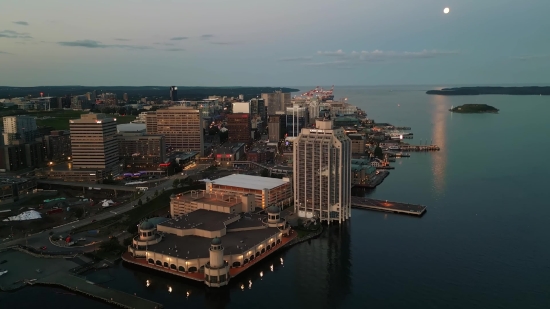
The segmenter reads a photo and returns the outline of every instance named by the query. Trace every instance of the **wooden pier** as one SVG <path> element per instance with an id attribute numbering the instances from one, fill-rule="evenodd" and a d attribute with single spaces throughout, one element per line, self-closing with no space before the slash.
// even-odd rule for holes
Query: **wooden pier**
<path id="1" fill-rule="evenodd" d="M 351 201 L 351 208 L 363 209 L 404 214 L 418 216 L 422 216 L 426 211 L 427 206 L 396 202 L 372 199 L 364 197 L 360 197 L 352 196 Z"/>

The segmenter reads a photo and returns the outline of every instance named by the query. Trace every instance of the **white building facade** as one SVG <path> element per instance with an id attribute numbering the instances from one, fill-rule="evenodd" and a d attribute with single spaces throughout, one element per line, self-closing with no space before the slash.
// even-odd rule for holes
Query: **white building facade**
<path id="1" fill-rule="evenodd" d="M 350 218 L 351 214 L 351 141 L 342 128 L 333 129 L 332 119 L 316 119 L 316 129 L 302 129 L 300 134 L 294 142 L 293 164 L 294 174 L 294 203 L 295 211 L 301 218 L 313 218 L 329 223 L 336 222 L 340 223 Z"/>

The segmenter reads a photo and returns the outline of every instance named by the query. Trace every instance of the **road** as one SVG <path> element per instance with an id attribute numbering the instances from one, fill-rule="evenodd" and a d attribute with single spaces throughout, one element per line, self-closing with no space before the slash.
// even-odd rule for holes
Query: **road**
<path id="1" fill-rule="evenodd" d="M 81 227 L 90 224 L 93 220 L 100 221 L 113 217 L 126 212 L 134 208 L 136 201 L 131 201 L 126 204 L 112 209 L 112 210 L 68 224 L 28 236 L 27 239 L 21 238 L 6 242 L 0 244 L 0 249 L 18 244 L 25 245 L 36 248 L 46 246 L 51 251 L 64 252 L 68 252 L 76 250 L 81 250 L 92 251 L 100 244 L 82 248 L 67 248 L 57 247 L 51 244 L 49 240 L 49 232 L 52 231 L 57 235 L 67 233 L 72 229 Z M 197 165 L 197 167 L 191 170 L 186 171 L 186 177 L 179 174 L 173 175 L 169 177 L 155 187 L 151 187 L 140 196 L 143 201 L 154 196 L 155 191 L 160 191 L 170 189 L 172 188 L 173 181 L 176 179 L 184 179 L 189 176 L 201 172 L 209 166 Z"/>

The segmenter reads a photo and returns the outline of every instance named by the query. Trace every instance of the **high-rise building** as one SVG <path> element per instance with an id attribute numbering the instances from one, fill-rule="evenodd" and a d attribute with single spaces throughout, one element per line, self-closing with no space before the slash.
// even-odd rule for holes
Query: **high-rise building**
<path id="1" fill-rule="evenodd" d="M 147 134 L 157 134 L 164 135 L 166 146 L 178 151 L 198 151 L 202 157 L 204 154 L 204 142 L 200 111 L 191 107 L 181 106 L 173 106 L 169 108 L 157 110 L 156 112 L 148 112 L 146 119 L 146 126 Z"/>
<path id="2" fill-rule="evenodd" d="M 233 102 L 232 105 L 232 112 L 235 113 L 242 113 L 251 114 L 251 106 L 250 102 Z"/>
<path id="3" fill-rule="evenodd" d="M 105 105 L 110 106 L 118 105 L 117 104 L 118 100 L 117 99 L 117 95 L 113 93 L 103 93 L 102 96 L 103 101 Z"/>
<path id="4" fill-rule="evenodd" d="M 233 143 L 242 143 L 249 144 L 252 140 L 252 134 L 251 119 L 250 114 L 244 113 L 235 113 L 233 114 L 228 114 L 226 118 L 227 123 L 226 127 L 228 130 L 228 140 Z"/>
<path id="5" fill-rule="evenodd" d="M 333 129 L 332 120 L 318 118 L 316 122 L 316 129 L 303 129 L 294 143 L 293 155 L 294 201 L 295 212 L 301 217 L 318 219 L 329 223 L 334 222 L 340 223 L 350 218 L 351 214 L 351 142 L 342 128 Z"/>
<path id="6" fill-rule="evenodd" d="M 80 119 L 70 120 L 71 150 L 72 148 L 72 165 L 73 169 L 96 169 L 100 170 L 111 169 L 117 166 L 119 161 L 116 120 L 104 114 L 91 114 L 82 114 Z"/>
<path id="7" fill-rule="evenodd" d="M 265 100 L 261 98 L 254 98 L 249 101 L 250 106 L 250 111 L 252 115 L 259 115 L 264 123 L 266 122 L 267 118 L 267 111 L 265 105 Z"/>
<path id="8" fill-rule="evenodd" d="M 286 120 L 285 122 L 286 116 L 284 115 L 271 115 L 269 116 L 268 125 L 268 134 L 269 142 L 274 143 L 278 143 L 284 136 L 285 128 Z"/>
<path id="9" fill-rule="evenodd" d="M 26 115 L 21 115 L 17 116 L 7 116 L 3 117 L 3 130 L 4 145 L 8 145 L 12 144 L 12 141 L 17 139 L 23 142 L 27 142 L 34 141 L 38 136 L 36 121 L 34 117 Z"/>
<path id="10" fill-rule="evenodd" d="M 43 142 L 45 150 L 45 156 L 48 161 L 62 161 L 68 159 L 71 155 L 71 140 L 69 132 L 61 130 L 51 131 L 49 135 L 45 135 L 43 138 Z"/>
<path id="11" fill-rule="evenodd" d="M 125 93 L 123 95 L 123 100 L 126 102 L 128 102 L 129 98 L 128 99 L 128 95 L 129 94 Z"/>
<path id="12" fill-rule="evenodd" d="M 271 115 L 281 111 L 285 112 L 284 111 L 287 106 L 292 106 L 291 99 L 291 93 L 284 93 L 281 91 L 276 91 L 272 93 L 262 93 L 261 96 L 264 101 L 266 107 L 267 105 L 267 114 Z"/>
<path id="13" fill-rule="evenodd" d="M 123 161 L 126 168 L 146 168 L 157 167 L 166 160 L 166 149 L 164 136 L 160 135 L 146 135 L 142 133 L 123 133 L 119 135 L 119 155 L 121 160 Z"/>
<path id="14" fill-rule="evenodd" d="M 170 89 L 170 100 L 173 101 L 178 101 L 177 88 L 176 86 L 171 86 Z"/>
<path id="15" fill-rule="evenodd" d="M 79 110 L 83 110 L 90 109 L 92 104 L 93 103 L 89 100 L 87 95 L 78 95 L 72 97 L 71 100 L 70 108 L 72 109 Z"/>
<path id="16" fill-rule="evenodd" d="M 294 106 L 286 108 L 286 129 L 288 137 L 297 137 L 300 133 L 301 129 L 307 127 L 309 123 L 309 113 L 307 107 L 302 107 L 301 105 L 295 104 Z"/>

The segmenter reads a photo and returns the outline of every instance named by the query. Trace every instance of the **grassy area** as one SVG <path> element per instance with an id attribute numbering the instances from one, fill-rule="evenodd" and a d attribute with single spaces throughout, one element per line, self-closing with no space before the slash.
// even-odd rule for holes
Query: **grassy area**
<path id="1" fill-rule="evenodd" d="M 69 120 L 74 119 L 79 119 L 81 114 L 88 113 L 84 111 L 64 110 L 56 110 L 52 111 L 48 111 L 32 112 L 28 115 L 39 117 L 37 119 L 37 126 L 50 126 L 57 130 L 69 130 Z M 124 124 L 129 123 L 137 118 L 131 115 L 119 116 L 112 115 L 117 119 L 117 124 Z M 53 117 L 51 118 L 42 119 L 42 117 Z"/>
<path id="2" fill-rule="evenodd" d="M 101 230 L 105 229 L 117 231 L 126 230 L 130 224 L 136 224 L 141 220 L 156 213 L 168 211 L 170 202 L 170 195 L 197 189 L 204 189 L 204 184 L 189 187 L 179 188 L 173 190 L 169 190 L 163 193 L 160 193 L 158 197 L 153 199 L 147 203 L 142 199 L 143 205 L 135 208 L 125 213 L 105 220 L 99 221 L 93 223 L 77 229 L 73 231 L 74 233 L 97 229 Z"/>

